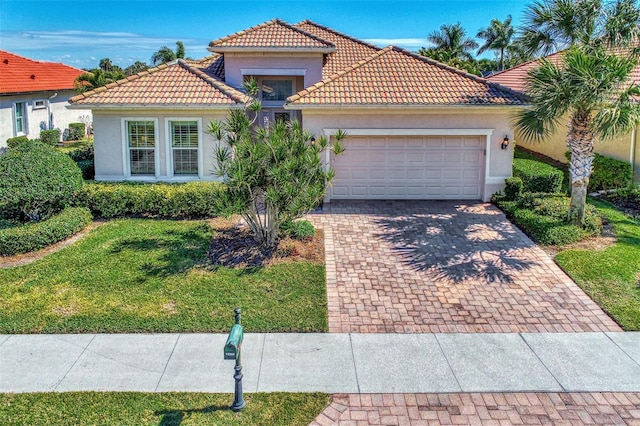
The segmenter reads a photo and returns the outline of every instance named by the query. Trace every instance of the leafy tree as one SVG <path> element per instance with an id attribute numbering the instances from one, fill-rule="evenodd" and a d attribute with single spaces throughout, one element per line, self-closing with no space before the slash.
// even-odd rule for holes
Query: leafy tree
<path id="1" fill-rule="evenodd" d="M 113 64 L 109 58 L 104 58 L 100 60 L 99 65 L 99 69 L 100 69 L 105 72 L 121 72 L 122 68 L 118 66 Z"/>
<path id="2" fill-rule="evenodd" d="M 82 74 L 75 80 L 75 88 L 78 93 L 82 93 L 86 91 L 92 90 L 105 85 L 119 80 L 125 78 L 125 74 L 120 69 L 113 71 L 105 71 L 99 67 L 88 72 Z"/>
<path id="3" fill-rule="evenodd" d="M 124 69 L 124 72 L 126 76 L 130 76 L 146 70 L 150 67 L 145 63 L 140 61 L 136 61 L 135 63 L 129 66 Z"/>
<path id="4" fill-rule="evenodd" d="M 466 36 L 466 32 L 459 22 L 453 25 L 447 24 L 442 25 L 439 31 L 432 32 L 427 38 L 433 45 L 434 49 L 441 52 L 442 57 L 441 61 L 448 62 L 453 59 L 466 60 L 473 60 L 471 52 L 479 47 L 476 41 Z"/>
<path id="5" fill-rule="evenodd" d="M 278 120 L 268 128 L 260 127 L 256 122 L 257 113 L 260 109 L 260 103 L 254 100 L 246 104 L 244 110 L 231 110 L 226 122 L 211 121 L 208 132 L 221 142 L 216 153 L 217 175 L 223 178 L 227 186 L 225 196 L 219 198 L 224 212 L 228 214 L 241 214 L 260 245 L 266 248 L 272 248 L 276 245 L 282 226 L 307 213 L 321 202 L 325 194 L 327 184 L 336 173 L 332 170 L 326 170 L 320 154 L 327 148 L 337 155 L 343 152 L 340 140 L 346 135 L 341 131 L 336 134 L 334 144 L 323 136 L 316 140 L 309 132 L 304 130 L 298 121 L 288 122 Z M 246 92 L 253 97 L 257 96 L 258 86 L 254 79 L 245 84 Z"/>
<path id="6" fill-rule="evenodd" d="M 176 45 L 176 52 L 172 51 L 169 47 L 165 46 L 161 47 L 158 51 L 153 54 L 151 58 L 151 61 L 154 65 L 166 63 L 173 61 L 179 58 L 182 59 L 185 57 L 185 48 L 183 42 L 177 40 Z"/>
<path id="7" fill-rule="evenodd" d="M 549 37 L 541 38 L 539 51 L 545 51 L 546 46 L 570 45 L 563 55 L 559 65 L 543 59 L 540 66 L 529 73 L 527 80 L 527 92 L 531 99 L 532 108 L 520 112 L 516 117 L 516 124 L 526 139 L 541 140 L 553 133 L 564 117 L 569 116 L 567 144 L 571 154 L 570 164 L 571 194 L 570 212 L 576 224 L 583 224 L 587 189 L 592 169 L 594 144 L 598 139 L 609 139 L 627 132 L 640 122 L 640 105 L 633 98 L 640 96 L 640 86 L 630 80 L 631 72 L 638 63 L 637 40 L 637 32 L 640 27 L 640 9 L 635 6 L 630 10 L 633 1 L 621 0 L 610 6 L 603 6 L 601 2 L 593 0 L 549 0 L 535 6 L 545 11 L 546 21 L 541 21 L 541 14 L 531 14 L 527 27 L 532 28 L 536 23 Z M 582 25 L 559 21 L 559 17 L 566 16 L 568 9 L 575 10 Z M 588 6 L 597 10 L 582 11 Z"/>
<path id="8" fill-rule="evenodd" d="M 478 54 L 481 54 L 488 50 L 493 50 L 497 52 L 499 56 L 499 62 L 500 70 L 504 70 L 505 58 L 505 52 L 511 43 L 515 30 L 511 23 L 513 18 L 509 15 L 504 22 L 497 19 L 493 19 L 488 27 L 479 31 L 476 36 L 477 37 L 485 40 L 485 42 L 478 50 Z"/>

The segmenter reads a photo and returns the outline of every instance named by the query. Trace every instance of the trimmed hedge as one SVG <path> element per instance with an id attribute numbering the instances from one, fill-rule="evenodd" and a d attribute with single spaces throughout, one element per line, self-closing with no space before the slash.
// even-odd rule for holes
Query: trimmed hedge
<path id="1" fill-rule="evenodd" d="M 506 214 L 513 221 L 527 234 L 537 242 L 544 245 L 562 245 L 574 243 L 590 236 L 599 234 L 602 227 L 602 222 L 595 208 L 590 205 L 586 206 L 585 213 L 584 228 L 573 225 L 570 221 L 569 214 L 570 198 L 563 195 L 554 194 L 530 193 L 525 195 L 518 201 L 512 201 L 496 198 L 495 202 Z"/>
<path id="2" fill-rule="evenodd" d="M 504 189 L 506 199 L 512 201 L 518 200 L 522 197 L 523 183 L 522 179 L 518 177 L 510 177 L 505 180 L 505 191 Z"/>
<path id="3" fill-rule="evenodd" d="M 14 148 L 21 144 L 29 142 L 29 138 L 26 136 L 16 136 L 18 137 L 7 138 L 6 143 L 8 148 Z"/>
<path id="4" fill-rule="evenodd" d="M 556 193 L 561 191 L 564 176 L 561 170 L 542 162 L 533 160 L 517 158 L 513 160 L 513 175 L 522 179 L 523 185 L 523 192 L 533 192 Z"/>
<path id="5" fill-rule="evenodd" d="M 95 171 L 94 160 L 82 160 L 75 163 L 77 164 L 77 165 L 80 169 L 82 173 L 82 176 L 84 180 L 93 180 L 95 177 Z"/>
<path id="6" fill-rule="evenodd" d="M 217 201 L 225 186 L 216 182 L 192 182 L 180 184 L 140 183 L 133 183 L 125 182 L 113 183 L 91 182 L 84 185 L 76 195 L 76 204 L 90 209 L 95 216 L 106 218 L 129 216 L 142 216 L 180 218 L 200 218 L 216 216 L 218 212 Z"/>
<path id="7" fill-rule="evenodd" d="M 629 163 L 600 155 L 594 152 L 593 166 L 589 181 L 588 191 L 591 192 L 602 190 L 606 190 L 623 188 L 632 184 L 633 172 L 632 166 Z M 571 153 L 566 150 L 565 156 L 569 162 L 571 159 Z"/>
<path id="8" fill-rule="evenodd" d="M 90 224 L 92 220 L 91 212 L 86 208 L 74 207 L 70 207 L 44 221 L 0 229 L 0 256 L 9 256 L 38 250 L 65 239 L 80 231 Z"/>
<path id="9" fill-rule="evenodd" d="M 47 145 L 54 146 L 58 144 L 60 140 L 60 130 L 58 129 L 52 129 L 50 130 L 42 130 L 40 133 L 40 138 L 41 142 Z"/>
<path id="10" fill-rule="evenodd" d="M 79 140 L 85 137 L 86 133 L 86 127 L 84 123 L 69 123 L 69 131 L 68 140 Z"/>

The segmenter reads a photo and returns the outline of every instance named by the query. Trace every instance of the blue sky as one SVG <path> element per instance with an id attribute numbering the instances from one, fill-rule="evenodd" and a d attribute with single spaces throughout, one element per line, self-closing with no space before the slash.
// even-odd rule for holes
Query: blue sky
<path id="1" fill-rule="evenodd" d="M 277 17 L 291 23 L 307 19 L 381 46 L 392 44 L 412 50 L 427 45 L 426 36 L 444 23 L 461 22 L 468 34 L 474 36 L 479 29 L 487 26 L 492 18 L 504 19 L 511 13 L 515 24 L 519 23 L 524 9 L 532 0 L 474 0 L 356 1 L 297 0 L 293 1 L 194 1 L 132 0 L 124 1 L 0 0 L 0 48 L 34 59 L 61 62 L 82 68 L 95 68 L 101 58 L 108 57 L 116 64 L 126 67 L 137 60 L 148 62 L 153 52 L 166 45 L 174 49 L 176 39 L 185 42 L 187 56 L 198 58 L 207 56 L 206 47 L 210 41 Z"/>

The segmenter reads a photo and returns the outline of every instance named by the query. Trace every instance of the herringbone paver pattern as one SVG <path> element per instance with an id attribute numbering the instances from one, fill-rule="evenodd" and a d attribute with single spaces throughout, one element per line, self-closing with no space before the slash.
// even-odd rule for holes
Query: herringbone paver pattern
<path id="1" fill-rule="evenodd" d="M 640 425 L 640 395 L 631 393 L 462 393 L 460 394 L 342 394 L 333 396 L 333 402 L 310 425 L 315 426 L 338 425 L 342 426 L 371 425 L 449 425 L 453 424 L 476 425 Z"/>
<path id="2" fill-rule="evenodd" d="M 310 220 L 325 230 L 329 332 L 394 332 L 398 333 L 451 332 L 551 332 L 620 331 L 619 327 L 555 264 L 553 260 L 512 224 L 493 205 L 442 201 L 351 201 L 330 203 L 322 214 L 310 215 Z"/>

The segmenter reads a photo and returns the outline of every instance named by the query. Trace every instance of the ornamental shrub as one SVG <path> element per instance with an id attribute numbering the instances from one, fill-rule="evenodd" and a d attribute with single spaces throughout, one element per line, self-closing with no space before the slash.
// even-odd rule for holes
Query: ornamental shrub
<path id="1" fill-rule="evenodd" d="M 54 146 L 58 144 L 60 140 L 60 130 L 58 129 L 52 129 L 50 130 L 42 130 L 40 133 L 40 138 L 41 142 L 47 145 Z"/>
<path id="2" fill-rule="evenodd" d="M 69 123 L 69 131 L 68 140 L 79 140 L 84 138 L 86 134 L 86 125 L 83 123 Z"/>
<path id="3" fill-rule="evenodd" d="M 106 218 L 130 216 L 166 217 L 175 218 L 197 218 L 212 217 L 217 215 L 217 199 L 224 190 L 224 185 L 216 182 L 192 182 L 180 184 L 156 184 L 120 182 L 116 183 L 92 182 L 85 184 L 77 194 L 76 204 L 90 209 L 96 216 Z"/>
<path id="4" fill-rule="evenodd" d="M 60 211 L 71 203 L 73 195 L 83 184 L 81 172 L 69 156 L 58 151 L 52 147 L 37 142 L 33 142 L 16 146 L 0 157 L 0 217 L 25 221 L 37 221 L 45 219 Z"/>
<path id="5" fill-rule="evenodd" d="M 12 227 L 0 228 L 0 256 L 8 256 L 38 250 L 65 239 L 80 231 L 90 224 L 92 219 L 90 211 L 85 208 L 74 208 L 70 207 L 57 214 L 41 222 L 24 224 Z"/>
<path id="6" fill-rule="evenodd" d="M 80 170 L 81 170 L 82 176 L 84 180 L 93 180 L 95 177 L 95 173 L 94 160 L 83 160 L 76 163 Z"/>
<path id="7" fill-rule="evenodd" d="M 18 137 L 13 137 L 6 140 L 7 146 L 9 148 L 14 148 L 19 145 L 25 143 L 29 142 L 29 138 L 26 136 L 16 136 Z"/>
<path id="8" fill-rule="evenodd" d="M 88 145 L 70 152 L 68 154 L 72 159 L 72 160 L 76 162 L 88 160 L 94 160 L 94 144 Z"/>
<path id="9" fill-rule="evenodd" d="M 632 167 L 629 163 L 595 154 L 593 165 L 593 169 L 590 177 L 589 186 L 589 191 L 607 190 L 621 188 L 628 186 L 631 184 L 633 174 Z"/>
<path id="10" fill-rule="evenodd" d="M 517 177 L 510 177 L 505 180 L 505 191 L 504 189 L 506 200 L 518 200 L 522 195 L 523 186 L 523 182 L 521 178 Z"/>
<path id="11" fill-rule="evenodd" d="M 561 191 L 564 176 L 561 170 L 542 162 L 528 159 L 518 159 L 513 159 L 513 175 L 522 179 L 523 185 L 523 192 L 533 192 L 556 193 Z"/>
<path id="12" fill-rule="evenodd" d="M 283 223 L 281 230 L 292 238 L 298 240 L 303 240 L 312 238 L 315 234 L 315 229 L 313 225 L 309 221 L 305 220 L 298 220 L 296 221 Z"/>

